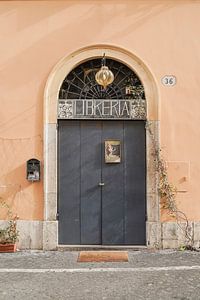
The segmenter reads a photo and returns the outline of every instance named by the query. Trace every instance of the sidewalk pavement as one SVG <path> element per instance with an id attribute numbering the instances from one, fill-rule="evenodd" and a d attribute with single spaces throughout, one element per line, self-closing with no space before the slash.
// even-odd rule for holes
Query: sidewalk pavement
<path id="1" fill-rule="evenodd" d="M 200 299 L 200 252 L 178 251 L 168 250 L 156 251 L 144 250 L 138 251 L 128 250 L 129 262 L 107 263 L 100 262 L 96 263 L 81 263 L 77 262 L 79 251 L 53 251 L 49 252 L 37 251 L 22 251 L 11 254 L 0 254 L 0 299 L 4 300 L 11 299 L 29 300 L 30 299 L 59 299 L 90 300 L 106 299 L 110 300 L 115 299 L 121 300 L 147 299 L 151 300 L 158 299 L 162 300 L 175 299 L 185 300 L 188 299 Z"/>

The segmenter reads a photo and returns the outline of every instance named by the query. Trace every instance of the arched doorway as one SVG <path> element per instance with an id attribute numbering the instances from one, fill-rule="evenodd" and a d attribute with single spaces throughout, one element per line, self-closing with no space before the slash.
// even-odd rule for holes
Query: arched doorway
<path id="1" fill-rule="evenodd" d="M 73 69 L 65 78 L 59 92 L 58 127 L 58 212 L 59 244 L 70 245 L 146 245 L 146 145 L 145 134 L 146 104 L 144 88 L 139 78 L 132 70 L 122 63 L 113 59 L 107 59 L 106 66 L 113 72 L 114 80 L 110 85 L 104 88 L 96 82 L 95 75 L 101 66 L 101 59 L 95 58 L 82 63 Z"/>
<path id="2" fill-rule="evenodd" d="M 125 142 L 123 138 L 130 129 L 130 124 L 142 124 L 139 135 L 145 137 L 145 120 L 147 114 L 147 119 L 151 121 L 155 137 L 158 137 L 158 119 L 157 96 L 155 85 L 152 75 L 139 59 L 125 50 L 110 46 L 100 45 L 83 49 L 64 59 L 56 66 L 50 76 L 46 87 L 45 98 L 45 146 L 45 216 L 43 236 L 45 249 L 54 249 L 59 243 L 66 244 L 136 244 L 159 245 L 160 239 L 159 204 L 156 190 L 157 178 L 154 165 L 151 156 L 151 142 L 147 134 L 147 141 L 146 158 L 143 162 L 145 173 L 145 180 L 143 180 L 143 194 L 147 200 L 142 207 L 142 219 L 147 218 L 142 227 L 132 225 L 127 242 L 124 233 L 127 229 L 125 223 L 127 218 L 126 214 L 118 218 L 119 212 L 123 210 L 126 205 L 121 200 L 121 205 L 117 206 L 115 214 L 110 210 L 102 226 L 102 218 L 107 212 L 101 208 L 107 204 L 103 199 L 113 199 L 113 196 L 103 195 L 105 189 L 98 187 L 96 194 L 100 194 L 100 198 L 94 206 L 100 207 L 101 211 L 96 218 L 97 212 L 93 213 L 93 223 L 87 223 L 88 219 L 92 214 L 88 210 L 83 216 L 79 207 L 79 220 L 71 214 L 74 221 L 78 224 L 79 232 L 71 236 L 77 236 L 75 241 L 62 238 L 58 239 L 58 229 L 57 210 L 61 211 L 57 207 L 58 192 L 60 188 L 60 177 L 57 185 L 57 163 L 60 158 L 60 147 L 57 153 L 57 129 L 59 133 L 59 144 L 61 137 L 60 124 L 65 137 L 65 129 L 67 123 L 74 126 L 69 131 L 85 132 L 81 128 L 86 128 L 86 133 L 89 126 L 91 134 L 83 136 L 79 135 L 75 138 L 80 140 L 89 139 L 91 144 L 91 136 L 101 136 L 100 162 L 97 168 L 101 174 L 108 173 L 114 173 L 116 178 L 118 173 L 124 183 L 128 177 L 124 178 L 124 163 L 133 160 L 128 158 L 118 164 L 102 164 L 105 142 L 111 140 L 119 140 L 124 152 L 131 153 L 131 150 L 124 150 L 134 133 L 132 131 Z M 100 58 L 105 51 L 107 58 L 107 63 L 120 74 L 121 79 L 136 80 L 134 86 L 140 90 L 140 104 L 138 98 L 132 99 L 127 81 L 120 87 L 120 80 L 110 87 L 106 94 L 97 88 L 90 77 L 94 75 L 92 69 L 98 69 L 100 65 Z M 109 110 L 115 113 L 119 110 L 118 120 L 120 113 L 119 105 L 121 109 L 121 120 L 109 121 L 101 115 L 102 108 L 98 101 L 103 99 L 117 101 L 104 104 L 103 112 L 107 115 Z M 142 228 L 142 240 L 131 241 L 133 227 Z M 86 201 L 83 205 L 83 210 L 90 205 L 87 202 L 89 188 L 83 192 L 78 201 L 86 195 Z M 122 224 L 120 228 L 121 234 L 115 235 L 110 229 L 115 228 L 119 232 L 117 225 Z M 77 81 L 84 81 L 84 76 L 88 79 L 83 88 L 77 85 Z M 123 185 L 113 179 L 111 181 L 117 184 L 113 187 L 113 192 L 116 192 L 116 188 Z M 94 242 L 90 242 L 91 232 L 97 232 Z M 81 228 L 80 223 L 80 217 L 87 219 L 85 223 Z M 90 152 L 86 148 L 83 156 L 89 153 L 94 156 L 94 149 Z M 87 168 L 79 172 L 79 178 L 82 171 L 85 179 Z M 106 231 L 105 227 L 109 228 L 105 234 L 105 243 L 101 232 Z M 73 166 L 68 162 L 68 175 Z M 83 104 L 88 117 L 83 116 Z M 97 220 L 95 230 L 92 230 L 95 218 Z M 120 238 L 108 239 L 110 234 Z M 79 118 L 72 111 L 72 107 L 77 111 Z M 90 182 L 96 176 L 92 176 L 86 180 Z M 102 178 L 94 179 L 101 184 Z M 110 205 L 113 209 L 115 204 L 111 201 Z M 69 140 L 67 144 L 73 144 L 73 140 Z M 78 147 L 77 154 L 80 155 L 80 148 Z M 114 221 L 108 224 L 114 215 Z M 59 161 L 59 172 L 62 165 Z M 134 168 L 131 164 L 129 172 Z M 81 232 L 85 232 L 81 240 Z M 121 137 L 116 136 L 121 131 Z M 144 148 L 145 138 L 142 138 Z M 94 147 L 99 143 L 94 141 Z M 82 182 L 79 188 L 86 184 Z M 120 195 L 125 193 L 123 188 Z M 105 107 L 109 107 L 106 114 Z M 121 167 L 122 171 L 115 171 Z M 72 228 L 73 224 L 66 225 Z M 60 119 L 68 119 L 61 121 L 56 121 Z M 77 88 L 80 92 L 77 96 Z M 112 119 L 112 113 L 108 118 Z M 104 167 L 110 171 L 104 171 Z M 69 205 L 66 211 L 70 211 Z M 105 135 L 106 129 L 109 134 Z M 95 102 L 91 104 L 91 99 Z M 134 137 L 139 140 L 139 136 Z M 72 148 L 67 156 L 72 152 Z M 82 168 L 81 164 L 77 168 Z M 66 186 L 63 181 L 62 186 Z"/>

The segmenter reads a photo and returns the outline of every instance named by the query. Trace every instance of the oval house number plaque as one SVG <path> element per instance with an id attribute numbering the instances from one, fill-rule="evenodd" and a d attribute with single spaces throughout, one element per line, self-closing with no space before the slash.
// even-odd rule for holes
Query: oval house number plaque
<path id="1" fill-rule="evenodd" d="M 161 81 L 164 86 L 170 86 L 168 87 L 173 86 L 176 84 L 176 80 L 177 81 L 175 76 L 173 75 L 168 75 L 164 76 L 161 80 Z"/>

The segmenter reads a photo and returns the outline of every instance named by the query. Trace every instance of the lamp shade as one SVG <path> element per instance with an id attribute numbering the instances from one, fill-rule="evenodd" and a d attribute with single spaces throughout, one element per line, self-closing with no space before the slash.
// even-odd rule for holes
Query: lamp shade
<path id="1" fill-rule="evenodd" d="M 98 84 L 104 87 L 104 89 L 110 84 L 113 82 L 114 78 L 114 76 L 112 72 L 108 67 L 103 65 L 100 70 L 96 73 L 95 78 Z"/>

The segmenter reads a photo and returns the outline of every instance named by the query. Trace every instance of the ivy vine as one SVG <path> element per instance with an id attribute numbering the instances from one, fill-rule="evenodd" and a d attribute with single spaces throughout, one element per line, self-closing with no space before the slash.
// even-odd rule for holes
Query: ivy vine
<path id="1" fill-rule="evenodd" d="M 167 166 L 166 162 L 162 155 L 162 150 L 158 146 L 154 135 L 152 129 L 152 122 L 148 121 L 146 124 L 146 128 L 148 132 L 151 139 L 152 145 L 152 155 L 154 159 L 156 171 L 159 177 L 158 192 L 161 200 L 160 203 L 162 208 L 166 210 L 169 215 L 175 219 L 178 227 L 183 232 L 185 239 L 185 245 L 181 246 L 181 250 L 198 250 L 194 246 L 194 237 L 193 232 L 188 220 L 187 215 L 178 208 L 176 202 L 177 188 L 171 183 L 169 181 Z"/>

